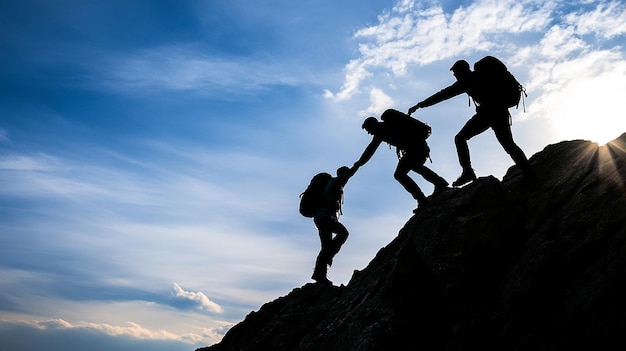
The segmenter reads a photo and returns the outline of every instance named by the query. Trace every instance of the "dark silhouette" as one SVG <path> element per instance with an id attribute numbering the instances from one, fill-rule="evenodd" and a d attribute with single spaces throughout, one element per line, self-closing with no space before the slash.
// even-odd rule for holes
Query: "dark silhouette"
<path id="1" fill-rule="evenodd" d="M 314 271 L 311 278 L 318 283 L 332 286 L 332 282 L 327 278 L 327 273 L 328 267 L 332 265 L 333 259 L 347 239 L 349 234 L 345 226 L 338 221 L 338 218 L 341 213 L 341 207 L 343 196 L 343 188 L 351 177 L 355 174 L 359 167 L 355 165 L 351 168 L 344 166 L 337 169 L 337 176 L 329 179 L 323 188 L 321 195 L 321 202 L 313 216 L 314 223 L 318 229 L 321 244 L 321 248 L 316 260 Z"/>
<path id="2" fill-rule="evenodd" d="M 543 181 L 535 187 L 523 187 L 516 167 L 511 167 L 501 181 L 493 177 L 482 177 L 468 187 L 452 189 L 432 200 L 428 207 L 399 228 L 378 228 L 379 233 L 393 237 L 343 286 L 308 284 L 294 288 L 289 294 L 271 299 L 229 330 L 221 342 L 197 351 L 289 351 L 412 350 L 445 351 L 458 350 L 505 351 L 626 350 L 626 225 L 626 166 L 626 136 L 625 132 L 620 138 L 604 146 L 580 139 L 547 146 L 531 158 L 532 165 Z"/>
<path id="3" fill-rule="evenodd" d="M 380 117 L 384 121 L 379 121 L 374 117 L 370 117 L 366 118 L 362 126 L 369 134 L 373 135 L 373 139 L 365 149 L 360 158 L 354 165 L 361 166 L 368 162 L 383 141 L 388 143 L 396 147 L 399 161 L 394 173 L 394 177 L 413 197 L 417 201 L 418 205 L 414 212 L 428 203 L 428 199 L 416 183 L 409 177 L 408 172 L 412 170 L 434 185 L 434 190 L 433 195 L 437 195 L 447 188 L 448 182 L 424 165 L 425 162 L 429 155 L 430 150 L 427 144 L 425 137 L 416 137 L 405 133 L 408 128 L 400 129 L 389 121 L 385 121 L 385 115 L 396 114 L 400 111 L 388 110 Z M 408 119 L 414 119 L 406 115 Z"/>
<path id="4" fill-rule="evenodd" d="M 511 102 L 504 98 L 502 93 L 504 89 L 492 79 L 476 74 L 476 66 L 482 61 L 500 63 L 507 74 L 508 72 L 503 64 L 495 58 L 489 56 L 474 65 L 475 72 L 470 71 L 469 63 L 464 60 L 456 61 L 450 69 L 457 80 L 456 82 L 415 105 L 408 110 L 409 115 L 421 108 L 428 107 L 466 92 L 473 99 L 476 106 L 476 113 L 464 126 L 455 137 L 455 142 L 459 161 L 462 168 L 462 173 L 457 180 L 453 182 L 453 186 L 460 186 L 476 179 L 476 175 L 471 166 L 468 140 L 491 127 L 499 142 L 523 173 L 526 181 L 535 181 L 537 177 L 525 154 L 515 143 L 513 139 L 510 125 L 511 121 L 508 108 L 512 106 Z M 517 90 L 518 99 L 521 90 Z M 519 89 L 524 89 L 518 83 Z"/>

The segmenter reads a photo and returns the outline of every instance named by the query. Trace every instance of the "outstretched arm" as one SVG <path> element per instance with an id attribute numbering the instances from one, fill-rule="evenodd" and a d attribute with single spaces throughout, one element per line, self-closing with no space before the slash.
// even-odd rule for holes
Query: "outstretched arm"
<path id="1" fill-rule="evenodd" d="M 408 110 L 408 114 L 410 115 L 416 111 L 417 109 L 431 106 L 443 101 L 449 99 L 462 93 L 466 92 L 466 87 L 458 81 L 453 84 L 443 89 L 415 105 Z"/>
<path id="2" fill-rule="evenodd" d="M 374 154 L 378 147 L 381 143 L 382 139 L 375 137 L 372 140 L 365 149 L 360 158 L 355 162 L 354 166 L 358 168 L 358 167 L 362 166 L 369 161 Z"/>
<path id="3" fill-rule="evenodd" d="M 345 186 L 348 181 L 357 171 L 360 166 L 355 163 L 348 171 L 337 177 L 338 181 L 341 185 L 342 187 Z"/>

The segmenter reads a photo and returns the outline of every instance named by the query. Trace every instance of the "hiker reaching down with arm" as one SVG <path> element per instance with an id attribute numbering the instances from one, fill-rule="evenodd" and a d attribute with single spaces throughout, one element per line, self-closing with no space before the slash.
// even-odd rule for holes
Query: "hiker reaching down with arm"
<path id="1" fill-rule="evenodd" d="M 466 92 L 473 100 L 476 106 L 476 113 L 466 123 L 454 138 L 459 161 L 463 172 L 453 184 L 453 186 L 461 186 L 476 179 L 476 175 L 471 165 L 468 140 L 490 128 L 494 131 L 498 141 L 520 169 L 524 175 L 525 181 L 530 182 L 534 181 L 538 178 L 522 150 L 515 143 L 512 137 L 509 108 L 518 103 L 524 89 L 508 71 L 503 63 L 494 57 L 488 56 L 475 63 L 473 72 L 470 68 L 469 63 L 464 60 L 457 60 L 450 69 L 457 80 L 456 82 L 418 103 L 408 110 L 409 115 L 421 108 L 428 107 Z"/>
<path id="2" fill-rule="evenodd" d="M 377 135 L 373 135 L 373 137 L 371 141 L 365 149 L 362 154 L 360 158 L 354 163 L 355 167 L 359 167 L 365 165 L 371 158 L 375 153 L 378 148 L 383 141 L 383 139 Z M 363 125 L 363 129 L 365 129 L 365 122 Z M 373 118 L 372 116 L 368 118 Z M 369 130 L 368 133 L 373 134 L 369 132 Z"/>
<path id="3" fill-rule="evenodd" d="M 428 98 L 418 103 L 412 107 L 408 110 L 408 114 L 412 115 L 417 109 L 431 106 L 461 94 L 463 93 L 467 93 L 467 84 L 461 81 L 458 81 L 434 94 Z"/>
<path id="4" fill-rule="evenodd" d="M 381 117 L 384 121 L 379 121 L 374 117 L 367 117 L 361 127 L 374 137 L 367 146 L 359 159 L 355 162 L 355 166 L 361 166 L 369 161 L 383 141 L 395 146 L 399 160 L 393 176 L 412 196 L 419 203 L 414 212 L 428 203 L 428 199 L 408 174 L 411 170 L 421 175 L 434 185 L 433 195 L 437 195 L 447 188 L 448 182 L 423 164 L 429 156 L 429 149 L 425 139 L 427 135 L 421 133 L 415 129 L 422 125 L 427 126 L 398 111 L 390 109 L 384 112 Z M 428 126 L 428 135 L 431 133 Z"/>

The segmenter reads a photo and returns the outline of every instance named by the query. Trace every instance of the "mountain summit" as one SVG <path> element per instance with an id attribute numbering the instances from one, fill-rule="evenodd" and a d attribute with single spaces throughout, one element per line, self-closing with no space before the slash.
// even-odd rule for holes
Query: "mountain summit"
<path id="1" fill-rule="evenodd" d="M 271 350 L 300 351 L 335 350 L 339 351 L 410 350 L 589 350 L 626 349 L 626 134 L 603 146 L 584 140 L 567 141 L 548 146 L 529 160 L 542 180 L 526 185 L 518 168 L 511 167 L 501 182 L 493 177 L 483 177 L 462 188 L 447 190 L 409 220 L 393 241 L 381 249 L 365 269 L 356 271 L 346 286 L 324 286 L 308 284 L 264 305 L 230 330 L 220 343 L 197 351 Z"/>

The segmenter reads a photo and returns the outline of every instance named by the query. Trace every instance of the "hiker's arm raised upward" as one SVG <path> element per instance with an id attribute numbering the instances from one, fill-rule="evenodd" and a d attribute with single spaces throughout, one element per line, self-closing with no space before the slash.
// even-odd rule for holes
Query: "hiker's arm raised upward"
<path id="1" fill-rule="evenodd" d="M 360 166 L 361 165 L 359 165 L 355 163 L 348 171 L 344 173 L 337 177 L 338 182 L 340 183 L 342 187 L 345 186 L 348 181 L 356 172 Z"/>

